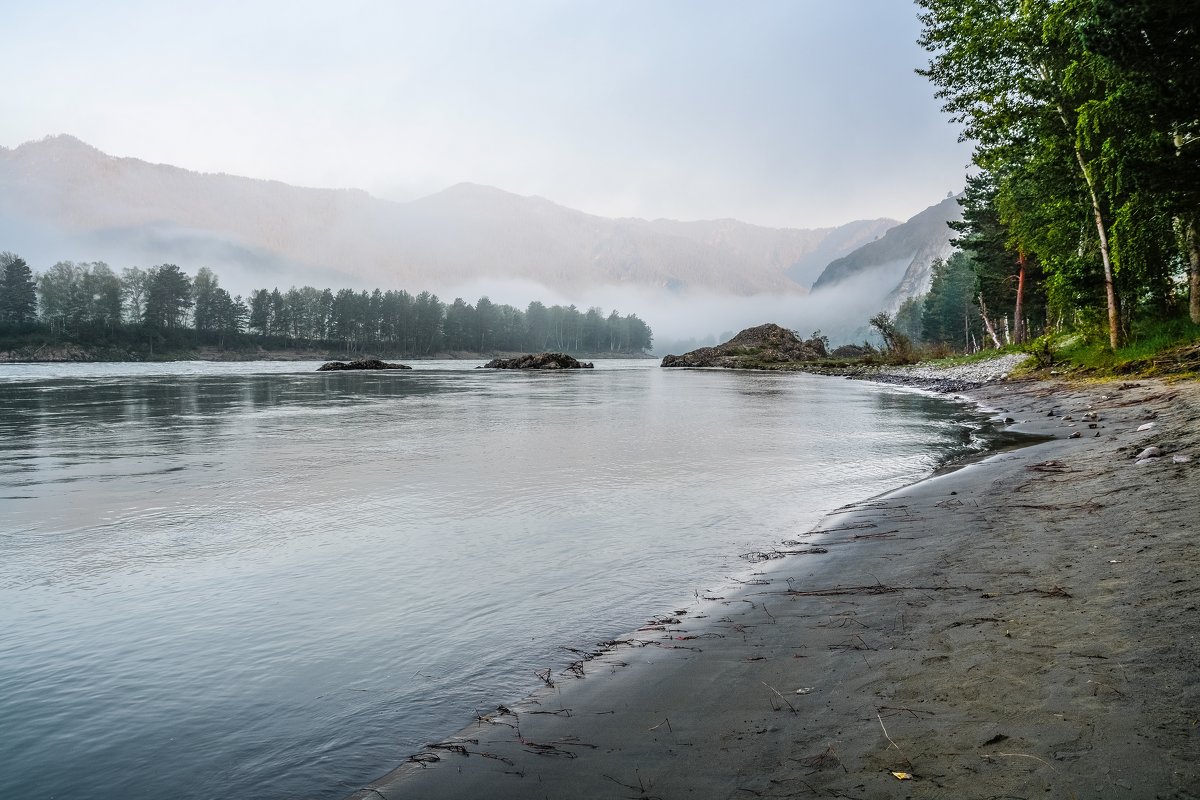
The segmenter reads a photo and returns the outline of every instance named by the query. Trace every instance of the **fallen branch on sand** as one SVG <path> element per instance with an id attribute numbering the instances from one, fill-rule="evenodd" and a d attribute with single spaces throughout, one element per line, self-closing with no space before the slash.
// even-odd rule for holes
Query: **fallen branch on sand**
<path id="1" fill-rule="evenodd" d="M 877 720 L 878 720 L 884 735 L 891 745 L 893 747 L 899 752 L 905 763 L 906 767 L 911 770 L 912 768 L 912 763 L 900 747 L 892 740 L 885 727 L 880 713 L 877 710 Z"/>
<path id="2" fill-rule="evenodd" d="M 850 595 L 879 595 L 910 591 L 930 592 L 935 591 L 951 591 L 974 592 L 979 590 L 975 588 L 964 586 L 889 586 L 878 583 L 877 584 L 810 590 L 787 589 L 782 594 L 800 597 L 826 597 Z"/>
<path id="3" fill-rule="evenodd" d="M 763 681 L 763 685 L 767 687 L 772 692 L 785 704 L 786 704 L 792 713 L 798 713 L 797 709 L 777 690 L 773 687 Z"/>

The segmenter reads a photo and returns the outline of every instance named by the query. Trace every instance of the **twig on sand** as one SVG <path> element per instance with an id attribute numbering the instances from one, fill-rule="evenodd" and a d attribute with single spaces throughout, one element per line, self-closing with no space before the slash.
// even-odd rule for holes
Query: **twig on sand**
<path id="1" fill-rule="evenodd" d="M 660 796 L 647 794 L 647 790 L 638 770 L 635 769 L 639 784 L 636 786 L 618 780 L 608 775 L 600 776 L 611 781 L 619 786 L 626 788 L 630 790 L 639 792 L 638 798 L 646 800 L 660 800 Z"/>
<path id="2" fill-rule="evenodd" d="M 771 581 L 761 579 L 740 580 L 731 576 L 726 576 L 727 579 L 743 585 L 769 585 Z"/>
<path id="3" fill-rule="evenodd" d="M 1049 589 L 1031 588 L 1020 590 L 1013 594 L 1026 594 L 1028 593 L 1037 594 L 1047 598 L 1065 598 L 1069 599 L 1073 596 L 1060 586 L 1054 586 Z"/>
<path id="4" fill-rule="evenodd" d="M 913 718 L 920 719 L 919 715 L 924 714 L 930 716 L 935 716 L 934 712 L 923 710 L 916 710 L 906 707 L 900 707 L 882 706 L 877 709 L 877 715 L 884 711 L 892 712 L 895 714 L 907 713 L 913 716 Z"/>
<path id="5" fill-rule="evenodd" d="M 932 592 L 937 591 L 965 591 L 969 592 L 980 591 L 976 588 L 965 586 L 889 586 L 879 583 L 868 585 L 837 587 L 824 589 L 808 590 L 787 589 L 783 594 L 800 597 L 825 597 L 862 594 L 869 595 L 878 595 L 895 593 L 907 591 Z"/>
<path id="6" fill-rule="evenodd" d="M 840 766 L 847 775 L 850 771 L 841 761 L 833 747 L 829 746 L 821 753 L 815 756 L 803 759 L 791 759 L 813 770 L 819 770 L 831 766 Z"/>
<path id="7" fill-rule="evenodd" d="M 798 713 L 796 708 L 777 690 L 773 687 L 766 683 L 762 682 L 764 686 L 766 686 L 772 692 L 794 713 Z"/>
<path id="8" fill-rule="evenodd" d="M 427 764 L 437 762 L 441 760 L 437 754 L 427 752 L 410 755 L 407 761 L 413 763 L 418 763 L 423 767 Z"/>
<path id="9" fill-rule="evenodd" d="M 912 765 L 911 761 L 904 752 L 889 735 L 883 722 L 881 714 L 877 710 L 877 717 L 883 733 L 885 737 L 889 742 L 900 754 L 904 759 L 905 764 L 911 769 Z"/>
<path id="10" fill-rule="evenodd" d="M 505 757 L 496 754 L 485 752 L 480 752 L 477 754 L 482 757 L 497 760 L 509 766 L 515 766 L 515 762 Z"/>
<path id="11" fill-rule="evenodd" d="M 663 722 L 651 727 L 647 730 L 654 731 L 661 727 L 665 724 L 667 727 L 669 732 L 673 733 L 673 731 L 669 721 L 669 717 L 665 717 Z"/>

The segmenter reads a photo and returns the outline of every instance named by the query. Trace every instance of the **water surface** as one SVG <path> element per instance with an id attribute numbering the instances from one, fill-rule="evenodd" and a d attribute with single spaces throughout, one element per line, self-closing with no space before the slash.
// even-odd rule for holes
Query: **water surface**
<path id="1" fill-rule="evenodd" d="M 499 703 L 515 701 L 535 686 L 534 670 L 566 665 L 564 645 L 582 647 L 615 637 L 748 569 L 738 555 L 804 532 L 828 510 L 913 480 L 978 441 L 981 416 L 958 404 L 888 387 L 809 375 L 660 370 L 653 361 L 617 361 L 570 373 L 493 372 L 462 362 L 418 362 L 412 372 L 315 374 L 316 363 L 42 365 L 0 367 L 0 798 L 340 798 Z"/>

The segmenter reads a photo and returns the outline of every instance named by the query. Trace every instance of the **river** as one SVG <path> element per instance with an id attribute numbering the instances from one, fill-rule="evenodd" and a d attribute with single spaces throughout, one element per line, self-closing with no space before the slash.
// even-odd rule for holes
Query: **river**
<path id="1" fill-rule="evenodd" d="M 965 405 L 891 387 L 810 375 L 659 369 L 654 361 L 598 361 L 594 370 L 534 374 L 475 370 L 475 362 L 415 362 L 412 372 L 315 373 L 316 363 L 0 365 L 0 797 L 144 800 L 151 798 L 340 798 L 500 703 L 513 702 L 535 687 L 534 670 L 559 669 L 574 658 L 562 649 L 611 639 L 753 568 L 739 554 L 774 545 L 811 527 L 827 511 L 919 478 L 950 457 L 981 447 L 986 418 Z"/>

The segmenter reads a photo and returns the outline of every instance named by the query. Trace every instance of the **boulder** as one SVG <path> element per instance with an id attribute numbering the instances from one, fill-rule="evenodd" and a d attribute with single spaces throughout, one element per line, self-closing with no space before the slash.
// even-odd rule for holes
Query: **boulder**
<path id="1" fill-rule="evenodd" d="M 862 358 L 869 355 L 872 355 L 875 351 L 864 345 L 846 344 L 838 347 L 831 352 L 831 357 L 839 359 L 853 359 Z"/>
<path id="2" fill-rule="evenodd" d="M 769 323 L 742 331 L 729 341 L 721 345 L 702 348 L 680 355 L 667 355 L 660 365 L 664 367 L 713 367 L 755 369 L 775 369 L 786 368 L 790 364 L 814 361 L 828 357 L 826 342 L 818 336 L 807 341 L 803 340 L 792 331 L 773 323 Z"/>
<path id="3" fill-rule="evenodd" d="M 385 362 L 381 360 L 372 358 L 356 360 L 349 362 L 333 361 L 325 363 L 319 367 L 317 371 L 366 370 L 409 370 L 410 366 L 402 364 Z"/>
<path id="4" fill-rule="evenodd" d="M 595 366 L 590 362 L 581 362 L 571 356 L 561 353 L 544 352 L 537 354 L 529 354 L 511 358 L 496 358 L 481 367 L 487 369 L 520 369 L 524 370 L 533 369 L 551 370 L 556 369 L 590 369 Z"/>

